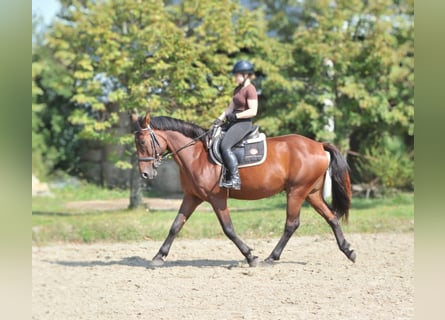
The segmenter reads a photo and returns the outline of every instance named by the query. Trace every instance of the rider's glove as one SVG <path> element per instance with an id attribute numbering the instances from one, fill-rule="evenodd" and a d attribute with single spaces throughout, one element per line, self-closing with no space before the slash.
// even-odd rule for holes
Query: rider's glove
<path id="1" fill-rule="evenodd" d="M 223 121 L 218 118 L 212 123 L 212 124 L 209 130 L 209 131 L 212 135 L 214 131 L 223 124 Z"/>
<path id="2" fill-rule="evenodd" d="M 231 113 L 226 115 L 226 119 L 230 122 L 234 122 L 238 119 L 237 118 L 235 113 Z"/>
<path id="3" fill-rule="evenodd" d="M 224 122 L 220 119 L 218 118 L 211 124 L 215 127 L 218 127 L 222 125 L 223 123 Z"/>

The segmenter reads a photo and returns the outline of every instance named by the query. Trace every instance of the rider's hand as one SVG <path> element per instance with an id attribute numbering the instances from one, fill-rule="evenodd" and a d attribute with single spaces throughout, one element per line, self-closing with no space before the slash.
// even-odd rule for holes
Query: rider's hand
<path id="1" fill-rule="evenodd" d="M 223 124 L 223 121 L 221 119 L 217 118 L 212 124 L 209 130 L 209 131 L 212 135 L 214 131 Z"/>
<path id="2" fill-rule="evenodd" d="M 237 118 L 235 113 L 231 113 L 226 115 L 226 119 L 230 122 L 234 122 L 238 119 Z"/>
<path id="3" fill-rule="evenodd" d="M 218 127 L 222 125 L 223 123 L 223 121 L 221 119 L 217 118 L 212 124 L 213 127 Z"/>

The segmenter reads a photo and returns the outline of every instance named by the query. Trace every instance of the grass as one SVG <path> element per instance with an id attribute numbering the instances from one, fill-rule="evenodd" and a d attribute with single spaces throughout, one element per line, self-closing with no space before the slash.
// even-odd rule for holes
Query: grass
<path id="1" fill-rule="evenodd" d="M 101 188 L 92 184 L 83 183 L 78 186 L 65 186 L 67 187 L 53 189 L 54 197 L 33 197 L 32 202 L 32 212 L 54 212 L 72 213 L 74 214 L 79 212 L 68 208 L 65 206 L 67 202 L 74 201 L 103 200 L 110 200 L 129 197 L 129 191 L 127 190 Z"/>
<path id="2" fill-rule="evenodd" d="M 66 203 L 70 201 L 128 198 L 128 191 L 102 189 L 92 185 L 82 185 L 78 187 L 69 187 L 55 191 L 55 196 L 51 198 L 34 197 L 32 204 L 32 243 L 40 245 L 57 242 L 77 242 L 88 243 L 100 241 L 127 241 L 164 240 L 177 212 L 171 211 L 148 211 L 144 209 L 101 212 L 97 211 L 89 212 L 65 208 Z M 414 194 L 404 193 L 382 199 L 353 199 L 348 225 L 343 223 L 344 233 L 410 232 L 414 231 Z M 270 198 L 255 201 L 229 200 L 229 206 L 232 210 L 231 215 L 235 229 L 242 238 L 265 238 L 280 237 L 284 226 L 286 200 L 282 193 Z M 221 238 L 225 237 L 214 213 L 207 210 L 199 210 L 194 213 L 181 231 L 178 237 L 190 239 L 211 238 Z M 301 225 L 297 232 L 300 235 L 330 234 L 331 230 L 325 221 L 309 205 L 304 205 L 301 212 Z"/>

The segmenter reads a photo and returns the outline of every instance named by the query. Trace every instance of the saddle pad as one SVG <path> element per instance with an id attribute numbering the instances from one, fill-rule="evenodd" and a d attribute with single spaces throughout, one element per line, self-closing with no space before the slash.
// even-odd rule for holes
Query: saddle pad
<path id="1" fill-rule="evenodd" d="M 260 133 L 259 137 L 246 140 L 239 144 L 235 145 L 232 149 L 236 156 L 238 160 L 239 165 L 237 166 L 240 168 L 258 165 L 264 162 L 266 158 L 267 152 L 267 148 L 266 137 L 264 133 Z M 218 165 L 222 166 L 222 158 L 219 149 L 220 141 L 219 139 L 214 142 L 210 151 L 210 156 L 213 161 Z"/>

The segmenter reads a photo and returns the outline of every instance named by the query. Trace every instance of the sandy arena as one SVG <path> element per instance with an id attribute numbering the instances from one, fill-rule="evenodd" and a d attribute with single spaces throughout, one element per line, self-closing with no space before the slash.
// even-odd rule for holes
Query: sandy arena
<path id="1" fill-rule="evenodd" d="M 310 237 L 293 236 L 285 249 L 279 262 L 272 266 L 249 267 L 238 250 L 228 239 L 176 240 L 164 266 L 156 268 L 150 267 L 150 261 L 162 243 L 151 241 L 130 244 L 56 245 L 32 248 L 32 319 L 107 319 L 167 319 L 171 320 L 184 319 L 322 319 L 393 320 L 414 318 L 414 233 L 404 234 L 359 234 L 345 235 L 357 253 L 357 261 L 354 265 L 337 248 L 333 235 Z M 246 241 L 260 258 L 265 259 L 279 239 L 252 239 Z"/>

